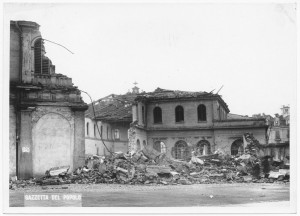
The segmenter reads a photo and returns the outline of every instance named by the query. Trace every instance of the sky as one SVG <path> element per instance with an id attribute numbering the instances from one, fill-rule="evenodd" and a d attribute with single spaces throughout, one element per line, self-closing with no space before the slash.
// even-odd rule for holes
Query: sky
<path id="1" fill-rule="evenodd" d="M 296 97 L 297 72 L 296 19 L 296 4 L 262 3 L 257 4 L 243 3 L 96 3 L 55 3 L 51 4 L 8 3 L 4 5 L 4 22 L 8 25 L 10 20 L 24 20 L 37 22 L 40 26 L 42 37 L 63 45 L 73 52 L 73 54 L 59 46 L 45 41 L 47 55 L 56 67 L 56 73 L 60 73 L 72 78 L 74 85 L 90 94 L 94 101 L 110 94 L 124 94 L 133 87 L 135 81 L 140 89 L 146 91 L 154 91 L 157 87 L 174 90 L 216 92 L 222 87 L 219 93 L 228 105 L 231 113 L 251 116 L 257 113 L 264 113 L 272 115 L 279 113 L 282 105 L 294 105 Z M 82 95 L 86 103 L 90 102 L 87 96 Z"/>

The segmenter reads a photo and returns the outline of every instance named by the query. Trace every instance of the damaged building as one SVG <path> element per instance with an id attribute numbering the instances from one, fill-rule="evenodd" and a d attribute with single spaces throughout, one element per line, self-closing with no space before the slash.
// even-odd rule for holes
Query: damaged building
<path id="1" fill-rule="evenodd" d="M 94 101 L 94 112 L 93 109 L 92 104 L 89 104 L 89 108 L 85 114 L 85 141 L 86 155 L 108 155 L 109 151 L 114 152 L 120 151 L 124 152 L 128 152 L 128 130 L 132 121 L 132 105 L 136 97 L 139 93 L 139 88 L 136 86 L 126 94 L 120 95 L 112 94 L 100 99 Z"/>
<path id="2" fill-rule="evenodd" d="M 72 84 L 72 79 L 64 75 L 55 73 L 55 67 L 46 55 L 43 39 L 39 30 L 39 26 L 37 23 L 28 21 L 10 21 L 10 84 L 9 107 L 9 164 L 10 176 L 17 176 L 21 179 L 26 179 L 39 176 L 44 175 L 46 170 L 52 167 L 63 166 L 70 166 L 70 170 L 84 164 L 85 147 L 84 142 L 84 112 L 88 108 L 81 98 L 80 90 Z"/>
<path id="3" fill-rule="evenodd" d="M 109 101 L 96 101 L 95 105 L 96 113 L 96 117 L 91 118 L 91 108 L 86 114 L 86 149 L 90 149 L 90 154 L 95 154 L 104 155 L 104 153 L 95 149 L 104 149 L 102 141 L 109 145 L 112 151 L 136 152 L 142 149 L 147 145 L 158 151 L 176 159 L 185 159 L 190 157 L 193 152 L 199 155 L 210 154 L 217 150 L 233 155 L 235 155 L 243 152 L 244 145 L 243 136 L 246 133 L 252 133 L 257 140 L 262 144 L 266 144 L 266 138 L 267 126 L 264 118 L 253 118 L 230 113 L 228 106 L 220 95 L 206 92 L 189 92 L 168 90 L 157 88 L 155 91 L 146 93 L 135 91 L 136 94 L 128 94 L 105 98 Z M 124 145 L 116 144 L 116 129 L 121 132 Z M 97 132 L 95 124 L 97 119 L 102 137 L 103 141 L 100 136 L 96 139 L 92 136 Z M 120 119 L 120 113 L 125 114 L 126 118 Z M 126 124 L 120 122 L 126 119 Z M 94 129 L 94 133 L 90 132 Z"/>
<path id="4" fill-rule="evenodd" d="M 210 154 L 215 151 L 219 150 L 227 154 L 234 155 L 244 152 L 243 134 L 248 133 L 252 133 L 255 138 L 262 144 L 266 144 L 266 134 L 267 126 L 264 119 L 257 119 L 239 115 L 231 114 L 228 106 L 219 94 L 203 92 L 193 92 L 168 90 L 157 88 L 155 91 L 139 95 L 136 98 L 133 107 L 133 121 L 132 126 L 129 130 L 129 150 L 138 150 L 146 145 L 150 145 L 159 152 L 165 152 L 167 156 L 177 159 L 185 159 L 190 158 L 192 151 L 197 155 Z"/>

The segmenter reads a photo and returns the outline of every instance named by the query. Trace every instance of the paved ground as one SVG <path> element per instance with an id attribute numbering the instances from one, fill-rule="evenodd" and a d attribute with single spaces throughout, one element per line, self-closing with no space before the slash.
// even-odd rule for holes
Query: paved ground
<path id="1" fill-rule="evenodd" d="M 38 186 L 14 190 L 10 190 L 10 207 L 24 207 L 24 193 L 34 192 L 49 193 L 82 193 L 82 206 L 85 207 L 180 207 L 203 206 L 244 206 L 264 203 L 277 202 L 281 205 L 289 205 L 289 184 L 243 184 L 207 184 L 185 185 L 112 185 L 103 184 L 91 185 L 73 185 L 51 186 L 42 187 Z M 67 190 L 62 188 L 67 186 Z"/>

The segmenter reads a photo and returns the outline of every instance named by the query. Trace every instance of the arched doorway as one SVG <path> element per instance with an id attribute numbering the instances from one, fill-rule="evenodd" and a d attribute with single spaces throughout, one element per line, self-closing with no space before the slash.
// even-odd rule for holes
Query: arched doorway
<path id="1" fill-rule="evenodd" d="M 187 158 L 189 154 L 188 147 L 186 142 L 182 140 L 181 140 L 177 142 L 176 141 L 175 148 L 175 159 L 185 159 Z"/>
<path id="2" fill-rule="evenodd" d="M 166 153 L 166 144 L 165 146 L 164 142 L 160 141 L 156 141 L 153 146 L 153 148 L 157 151 L 162 153 Z"/>
<path id="3" fill-rule="evenodd" d="M 231 146 L 231 155 L 239 155 L 243 154 L 244 150 L 243 145 L 243 141 L 242 139 L 238 139 L 234 141 Z"/>
<path id="4" fill-rule="evenodd" d="M 71 159 L 71 130 L 69 122 L 62 116 L 58 114 L 54 113 L 49 113 L 40 118 L 36 124 L 33 130 L 33 176 L 39 176 L 44 175 L 46 170 L 48 170 L 53 167 L 66 166 L 71 165 L 70 171 L 72 168 L 73 163 Z"/>
<path id="5" fill-rule="evenodd" d="M 206 155 L 211 154 L 211 150 L 210 143 L 206 140 L 202 140 L 198 142 L 196 146 L 196 155 Z"/>

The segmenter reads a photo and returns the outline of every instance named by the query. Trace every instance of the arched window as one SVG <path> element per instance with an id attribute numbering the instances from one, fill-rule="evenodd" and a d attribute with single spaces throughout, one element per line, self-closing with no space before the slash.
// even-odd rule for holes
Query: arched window
<path id="1" fill-rule="evenodd" d="M 175 159 L 186 159 L 188 157 L 189 153 L 187 143 L 184 141 L 181 140 L 179 141 L 175 144 Z"/>
<path id="2" fill-rule="evenodd" d="M 202 104 L 200 104 L 197 109 L 198 115 L 198 121 L 205 121 L 207 120 L 206 113 L 206 106 Z"/>
<path id="3" fill-rule="evenodd" d="M 89 123 L 87 121 L 86 128 L 87 136 L 89 136 Z"/>
<path id="4" fill-rule="evenodd" d="M 175 109 L 175 121 L 178 122 L 183 122 L 184 120 L 184 110 L 182 106 L 177 106 Z"/>
<path id="5" fill-rule="evenodd" d="M 243 141 L 242 139 L 238 139 L 234 141 L 231 146 L 231 155 L 238 155 L 242 154 L 244 150 L 243 145 Z"/>
<path id="6" fill-rule="evenodd" d="M 143 142 L 143 147 L 147 147 L 145 146 L 147 145 L 145 139 Z"/>
<path id="7" fill-rule="evenodd" d="M 94 135 L 96 138 L 96 124 L 94 124 Z"/>
<path id="8" fill-rule="evenodd" d="M 156 141 L 153 146 L 153 148 L 157 151 L 162 153 L 166 153 L 166 145 L 161 141 Z"/>
<path id="9" fill-rule="evenodd" d="M 136 151 L 142 150 L 141 149 L 140 140 L 138 139 L 137 138 L 136 147 Z"/>
<path id="10" fill-rule="evenodd" d="M 101 129 L 101 134 L 100 135 L 102 139 L 103 130 L 103 126 L 101 124 L 101 128 L 100 131 Z"/>
<path id="11" fill-rule="evenodd" d="M 154 123 L 162 123 L 162 111 L 160 107 L 156 107 L 153 109 Z"/>
<path id="12" fill-rule="evenodd" d="M 43 44 L 43 40 L 40 38 L 41 39 L 37 39 L 34 44 L 34 73 L 39 74 L 50 74 L 50 67 L 52 67 L 52 64 L 49 58 L 45 56 L 45 49 Z"/>
<path id="13" fill-rule="evenodd" d="M 196 146 L 196 155 L 206 155 L 211 153 L 210 144 L 207 140 L 202 140 L 198 142 Z"/>

